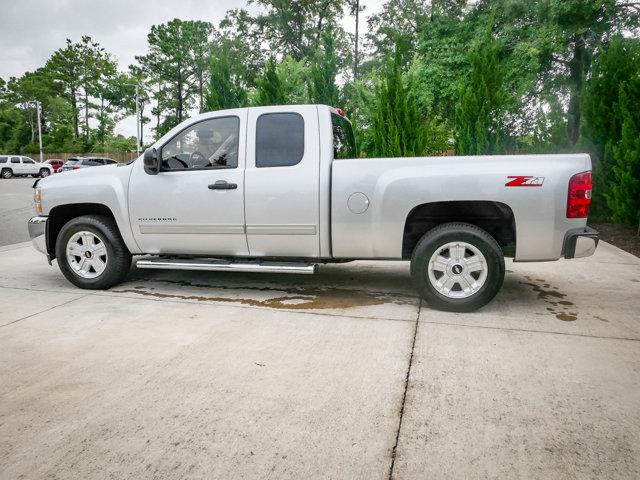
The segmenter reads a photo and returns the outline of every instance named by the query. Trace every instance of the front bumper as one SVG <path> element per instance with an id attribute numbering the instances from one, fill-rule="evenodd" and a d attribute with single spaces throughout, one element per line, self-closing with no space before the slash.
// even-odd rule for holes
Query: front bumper
<path id="1" fill-rule="evenodd" d="M 35 249 L 44 254 L 49 258 L 47 250 L 46 239 L 46 233 L 47 217 L 41 216 L 37 216 L 31 218 L 28 222 L 28 229 L 31 240 Z"/>
<path id="2" fill-rule="evenodd" d="M 593 255 L 596 249 L 599 239 L 599 232 L 591 227 L 584 227 L 582 228 L 570 230 L 565 236 L 563 248 L 563 254 L 565 259 L 581 258 Z"/>

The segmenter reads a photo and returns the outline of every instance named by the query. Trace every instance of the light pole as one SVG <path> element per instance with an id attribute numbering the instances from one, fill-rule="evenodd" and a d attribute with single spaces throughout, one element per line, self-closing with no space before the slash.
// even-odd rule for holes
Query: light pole
<path id="1" fill-rule="evenodd" d="M 41 122 L 41 102 L 37 101 L 35 101 L 37 113 L 38 134 L 39 140 L 39 144 L 40 162 L 43 162 L 43 147 L 42 143 Z"/>

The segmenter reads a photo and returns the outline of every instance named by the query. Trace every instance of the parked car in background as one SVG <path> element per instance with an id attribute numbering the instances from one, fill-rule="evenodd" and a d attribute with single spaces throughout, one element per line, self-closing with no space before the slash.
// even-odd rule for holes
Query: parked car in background
<path id="1" fill-rule="evenodd" d="M 76 170 L 83 168 L 114 164 L 118 163 L 115 160 L 107 158 L 99 157 L 70 157 L 67 161 L 59 170 L 61 172 L 67 171 Z"/>
<path id="2" fill-rule="evenodd" d="M 44 162 L 44 163 L 49 165 L 53 168 L 54 172 L 58 172 L 60 168 L 64 165 L 64 161 L 60 159 L 49 159 Z"/>
<path id="3" fill-rule="evenodd" d="M 34 177 L 45 177 L 53 173 L 54 171 L 53 167 L 49 164 L 37 162 L 29 157 L 13 155 L 0 155 L 0 177 L 7 179 L 17 176 L 26 176 L 30 175 Z"/>

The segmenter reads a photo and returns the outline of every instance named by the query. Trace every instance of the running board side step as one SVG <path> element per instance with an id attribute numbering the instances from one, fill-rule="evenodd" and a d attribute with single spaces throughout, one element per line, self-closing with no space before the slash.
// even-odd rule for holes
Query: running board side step
<path id="1" fill-rule="evenodd" d="M 144 269 L 158 269 L 181 270 L 206 271 L 258 272 L 267 273 L 285 273 L 308 274 L 314 274 L 316 269 L 316 264 L 285 262 L 269 262 L 263 261 L 247 262 L 235 262 L 217 259 L 188 259 L 154 258 L 145 257 L 138 260 L 136 263 L 137 268 Z"/>

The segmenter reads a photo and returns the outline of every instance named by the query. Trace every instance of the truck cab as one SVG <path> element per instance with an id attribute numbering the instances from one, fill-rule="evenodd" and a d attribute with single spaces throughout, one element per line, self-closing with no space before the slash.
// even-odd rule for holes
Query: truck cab
<path id="1" fill-rule="evenodd" d="M 328 215 L 330 191 L 328 186 L 333 149 L 321 143 L 321 137 L 331 135 L 331 128 L 343 128 L 345 136 L 354 137 L 349 123 L 320 124 L 317 106 L 302 105 L 298 106 L 231 110 L 204 115 L 170 133 L 152 150 L 147 153 L 146 162 L 135 162 L 129 186 L 130 226 L 136 243 L 143 252 L 158 254 L 206 254 L 254 257 L 273 256 L 315 258 L 330 256 Z M 330 118 L 342 117 L 334 110 L 329 112 Z M 350 141 L 351 155 L 355 156 L 354 142 Z"/>

